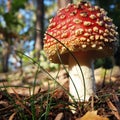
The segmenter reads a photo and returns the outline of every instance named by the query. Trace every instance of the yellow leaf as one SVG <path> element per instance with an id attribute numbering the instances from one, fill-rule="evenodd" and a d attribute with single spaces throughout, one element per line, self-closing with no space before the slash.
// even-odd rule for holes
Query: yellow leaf
<path id="1" fill-rule="evenodd" d="M 88 111 L 82 118 L 78 119 L 75 120 L 110 120 L 107 118 L 103 117 L 99 115 L 97 115 L 97 111 L 90 111 L 92 112 Z"/>

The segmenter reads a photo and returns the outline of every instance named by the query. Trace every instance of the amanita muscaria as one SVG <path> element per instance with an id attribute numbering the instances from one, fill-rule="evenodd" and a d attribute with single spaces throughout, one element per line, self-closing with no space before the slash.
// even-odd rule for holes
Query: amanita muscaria
<path id="1" fill-rule="evenodd" d="M 46 32 L 44 40 L 44 50 L 48 56 L 49 60 L 55 63 L 61 63 L 60 61 L 61 61 L 62 60 L 62 64 L 68 64 L 69 66 L 69 73 L 70 77 L 69 88 L 69 92 L 74 96 L 75 100 L 82 100 L 88 101 L 90 97 L 90 96 L 95 95 L 95 88 L 94 67 L 94 62 L 93 64 L 94 59 L 113 55 L 118 45 L 118 36 L 117 27 L 113 24 L 112 19 L 107 16 L 107 12 L 104 9 L 97 6 L 92 6 L 89 2 L 85 2 L 83 1 L 76 4 L 68 4 L 68 6 L 59 10 L 58 11 L 55 17 L 53 17 L 50 21 L 50 23 Z M 78 64 L 76 61 L 70 53 L 71 51 L 73 55 L 74 55 L 78 62 Z M 82 72 L 81 71 L 79 65 L 81 66 Z M 59 57 L 58 57 L 58 53 L 59 53 Z M 59 58 L 61 56 L 61 60 Z M 68 49 L 65 48 L 67 47 Z"/>

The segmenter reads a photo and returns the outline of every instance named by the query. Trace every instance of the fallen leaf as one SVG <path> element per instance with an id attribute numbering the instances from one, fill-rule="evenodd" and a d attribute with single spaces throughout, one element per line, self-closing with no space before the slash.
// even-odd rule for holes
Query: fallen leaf
<path id="1" fill-rule="evenodd" d="M 78 120 L 108 120 L 110 119 L 97 115 L 97 111 L 90 111 L 92 112 L 88 111 L 82 118 L 75 119 Z"/>
<path id="2" fill-rule="evenodd" d="M 110 100 L 111 99 L 107 99 L 107 101 L 106 101 L 108 105 L 112 112 L 118 120 L 120 120 L 120 114 L 118 110 L 115 106 Z"/>
<path id="3" fill-rule="evenodd" d="M 9 118 L 9 120 L 14 120 L 14 118 L 17 113 L 18 112 L 14 112 Z"/>
<path id="4" fill-rule="evenodd" d="M 120 102 L 118 96 L 115 94 L 113 94 L 113 98 L 115 103 L 116 108 L 117 108 L 119 115 L 120 113 Z"/>
<path id="5" fill-rule="evenodd" d="M 56 116 L 55 120 L 62 120 L 63 116 L 63 113 L 62 112 L 60 113 Z"/>

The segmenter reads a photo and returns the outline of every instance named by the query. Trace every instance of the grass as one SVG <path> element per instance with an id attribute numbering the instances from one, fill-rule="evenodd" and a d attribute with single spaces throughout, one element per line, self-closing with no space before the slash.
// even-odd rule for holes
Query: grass
<path id="1" fill-rule="evenodd" d="M 18 94 L 15 91 L 14 94 L 11 94 L 7 92 L 7 87 L 5 91 L 1 90 L 2 94 L 1 92 L 2 99 L 0 99 L 0 101 L 6 101 L 7 107 L 3 107 L 4 109 L 0 109 L 0 114 L 3 113 L 3 115 L 0 115 L 1 117 L 4 116 L 7 118 L 10 118 L 13 114 L 13 118 L 19 120 L 54 120 L 56 116 L 60 113 L 63 113 L 63 120 L 66 120 L 67 117 L 66 116 L 73 119 L 73 120 L 78 117 L 80 117 L 86 113 L 86 112 L 91 110 L 91 100 L 87 103 L 73 103 L 69 102 L 69 95 L 60 87 L 57 89 L 52 89 L 51 91 L 50 85 L 50 83 L 47 91 L 40 91 L 37 93 L 30 96 L 26 96 Z M 104 113 L 102 111 L 102 114 L 107 114 L 106 115 L 111 111 L 108 107 L 107 108 L 106 101 L 108 98 L 112 101 L 114 102 L 113 99 L 113 95 L 111 94 L 115 94 L 120 97 L 120 92 L 112 93 L 109 92 L 103 93 L 102 88 L 101 92 L 99 91 L 98 93 L 99 99 L 95 99 L 94 102 L 94 109 L 99 111 L 100 113 L 103 109 L 105 110 Z M 73 113 L 72 114 L 71 109 L 75 110 L 75 113 Z M 5 113 L 5 109 L 7 112 L 8 113 Z M 11 87 L 10 85 L 9 87 Z M 70 107 L 71 106 L 73 107 Z"/>
<path id="2" fill-rule="evenodd" d="M 35 106 L 36 108 L 36 103 L 40 103 L 40 104 L 39 108 L 40 107 L 42 111 L 40 111 L 39 115 L 40 113 L 40 115 L 39 119 L 42 120 L 44 118 L 46 120 L 48 119 L 48 117 L 50 110 L 51 106 L 52 98 L 50 95 L 51 90 L 50 89 L 50 83 L 49 86 L 47 93 L 46 92 L 45 97 L 41 92 L 41 96 L 39 93 L 40 100 L 38 100 L 36 101 L 35 89 L 36 85 L 36 79 L 39 72 L 39 68 L 40 69 L 46 73 L 49 77 L 55 81 L 56 81 L 55 78 L 54 78 L 43 68 L 33 59 L 29 57 L 30 60 L 35 64 L 37 64 L 37 69 L 34 80 L 33 89 L 33 94 L 30 98 L 29 104 L 31 105 L 27 106 L 26 105 L 27 100 L 24 100 L 20 98 L 18 94 L 14 91 L 15 93 L 16 99 L 13 100 L 13 99 L 9 94 L 7 91 L 7 88 L 10 87 L 19 87 L 17 86 L 4 86 L 6 93 L 5 91 L 5 95 L 10 102 L 10 104 L 12 104 L 17 112 L 17 116 L 19 116 L 18 119 L 22 119 L 25 120 L 29 118 L 28 116 L 31 116 L 31 118 L 32 120 L 36 120 L 38 116 L 36 118 L 36 111 L 37 113 Z M 45 107 L 45 109 L 43 109 L 43 108 L 44 102 L 48 102 L 47 103 Z M 26 114 L 30 114 L 27 116 L 25 113 L 24 115 L 25 110 L 28 113 Z M 61 87 L 65 89 L 62 85 Z M 58 84 L 60 85 L 59 82 Z M 26 57 L 28 57 L 27 55 Z M 17 100 L 17 104 L 16 102 Z M 42 102 L 43 104 L 41 104 Z"/>
<path id="3" fill-rule="evenodd" d="M 83 78 L 84 92 L 84 99 L 85 101 L 86 93 L 86 87 L 85 83 L 84 74 L 83 73 L 80 65 L 79 62 L 74 55 L 69 49 L 67 46 L 66 46 L 60 41 L 53 36 L 48 33 L 46 33 L 46 34 L 55 40 L 63 46 L 66 50 L 73 58 L 78 65 L 81 72 L 81 74 Z M 57 50 L 57 54 L 60 61 L 67 73 L 67 70 L 65 68 L 61 58 L 60 55 L 59 51 L 58 46 L 56 46 Z M 80 97 L 77 90 L 75 85 L 70 75 L 69 76 L 69 77 L 71 80 L 75 88 L 76 92 L 78 96 L 79 101 L 80 101 Z M 70 95 L 70 96 L 74 102 L 75 102 L 74 98 Z M 69 74 L 69 73 L 68 72 L 68 74 Z"/>
<path id="4" fill-rule="evenodd" d="M 30 98 L 29 104 L 31 105 L 26 106 L 27 100 L 25 100 L 21 99 L 19 95 L 14 91 L 16 97 L 15 99 L 11 97 L 7 91 L 7 88 L 10 87 L 20 87 L 18 86 L 4 86 L 6 92 L 5 93 L 5 97 L 6 95 L 7 99 L 9 99 L 11 105 L 14 106 L 14 107 L 17 112 L 17 116 L 19 116 L 18 119 L 22 119 L 25 120 L 29 118 L 26 114 L 23 113 L 26 111 L 28 115 L 29 113 L 29 117 L 30 115 L 32 120 L 36 120 L 37 119 L 36 114 L 37 110 L 36 112 L 36 103 L 40 102 L 39 108 L 41 108 L 40 115 L 39 119 L 42 120 L 44 118 L 46 120 L 48 119 L 48 116 L 50 112 L 51 108 L 51 103 L 53 108 L 56 103 L 52 102 L 54 101 L 53 98 L 52 98 L 50 93 L 53 92 L 50 88 L 50 84 L 49 83 L 48 87 L 49 85 L 48 90 L 45 96 L 44 95 L 40 95 L 43 97 L 40 97 L 40 101 L 38 99 L 36 102 L 36 97 L 35 92 L 36 82 L 37 76 L 40 70 L 46 73 L 46 76 L 47 74 L 49 78 L 50 76 L 50 79 L 54 80 L 55 85 L 56 83 L 65 91 L 67 95 L 71 96 L 71 97 L 74 101 L 75 104 L 75 100 L 73 98 L 66 89 L 66 88 L 62 86 L 59 82 L 56 81 L 57 75 L 56 78 L 53 78 L 53 76 L 51 76 L 49 72 L 44 69 L 44 68 L 40 66 L 40 64 L 33 59 L 28 56 L 24 55 L 25 56 L 36 65 L 37 65 L 37 69 L 35 75 L 33 85 L 33 93 L 32 91 L 33 95 Z M 44 102 L 46 102 L 47 103 L 43 112 L 42 108 L 43 110 L 43 108 Z M 17 51 L 18 53 L 23 55 L 23 53 L 20 53 L 22 52 Z M 65 105 L 64 101 L 61 101 L 63 105 L 63 102 Z M 63 66 L 64 68 L 66 67 L 64 66 Z M 67 70 L 66 71 L 67 73 Z"/>
<path id="5" fill-rule="evenodd" d="M 68 91 L 68 89 L 64 86 L 63 86 L 56 80 L 58 76 L 58 73 L 54 78 L 50 73 L 50 72 L 45 69 L 36 61 L 28 56 L 24 55 L 32 62 L 30 63 L 35 65 L 37 69 L 34 75 L 34 81 L 32 86 L 32 90 L 30 86 L 26 87 L 30 92 L 29 96 L 21 95 L 23 94 L 18 94 L 14 89 L 15 87 L 17 88 L 21 88 L 21 90 L 24 86 L 13 86 L 7 85 L 9 86 L 4 85 L 3 87 L 0 87 L 0 102 L 2 102 L 5 104 L 0 104 L 0 119 L 4 119 L 27 120 L 53 120 L 61 113 L 63 113 L 61 120 L 73 119 L 74 120 L 82 116 L 88 111 L 94 110 L 98 110 L 101 116 L 102 115 L 108 115 L 111 120 L 117 119 L 116 118 L 116 117 L 112 112 L 111 108 L 107 105 L 107 101 L 109 99 L 117 109 L 117 105 L 115 104 L 115 100 L 118 98 L 119 101 L 120 97 L 120 92 L 118 88 L 114 89 L 115 88 L 109 89 L 110 86 L 109 86 L 105 84 L 104 88 L 97 93 L 98 97 L 97 99 L 95 98 L 86 103 L 84 102 L 76 102 L 72 96 Z M 48 89 L 43 91 L 40 89 L 38 90 L 40 91 L 36 92 L 35 91 L 37 84 L 37 77 L 40 72 L 41 72 L 45 73 L 48 78 L 54 81 L 54 85 L 55 87 L 51 88 L 51 85 L 48 80 Z M 8 90 L 9 87 L 13 88 L 14 93 L 10 94 Z M 67 74 L 68 74 L 67 67 L 62 64 L 62 65 Z M 71 97 L 72 98 L 74 102 L 69 102 L 69 97 Z M 61 62 L 62 63 L 62 61 L 60 57 L 58 51 L 58 56 Z M 113 95 L 115 95 L 118 97 L 115 99 Z M 18 51 L 20 55 L 21 54 L 24 54 L 22 53 Z M 33 94 L 31 96 L 31 90 Z M 40 88 L 41 88 L 42 84 L 41 83 Z M 57 84 L 57 88 L 56 89 L 56 84 Z M 59 74 L 59 69 L 58 72 Z"/>

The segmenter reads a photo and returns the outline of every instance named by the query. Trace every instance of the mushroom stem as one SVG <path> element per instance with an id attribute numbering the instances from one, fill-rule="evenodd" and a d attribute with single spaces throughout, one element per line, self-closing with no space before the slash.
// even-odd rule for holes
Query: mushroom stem
<path id="1" fill-rule="evenodd" d="M 69 58 L 69 70 L 70 80 L 69 87 L 70 93 L 74 98 L 77 101 L 88 101 L 90 97 L 94 95 L 95 93 L 95 84 L 94 69 L 94 65 L 93 60 L 90 56 L 90 59 L 88 54 L 87 56 L 87 53 L 80 54 L 76 53 L 78 54 L 74 54 L 75 58 L 77 59 L 78 63 L 76 61 L 73 57 L 73 56 L 70 55 Z M 79 62 L 79 66 L 78 64 Z"/>

